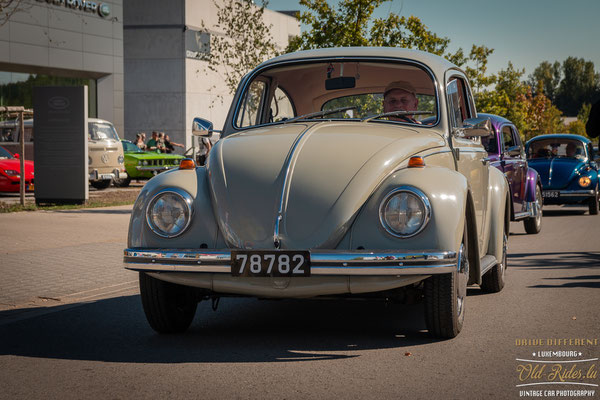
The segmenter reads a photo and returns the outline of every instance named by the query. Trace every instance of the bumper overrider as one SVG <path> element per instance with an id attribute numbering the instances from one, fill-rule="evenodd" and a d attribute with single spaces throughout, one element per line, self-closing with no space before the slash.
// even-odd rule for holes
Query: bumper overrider
<path id="1" fill-rule="evenodd" d="M 311 275 L 332 276 L 338 275 L 349 276 L 390 276 L 413 275 L 428 275 L 450 273 L 458 269 L 458 258 L 456 252 L 450 251 L 380 251 L 374 252 L 364 251 L 320 251 L 310 251 Z M 145 249 L 129 248 L 124 250 L 124 258 L 125 268 L 136 271 L 155 272 L 175 272 L 224 274 L 231 275 L 231 252 L 227 250 L 203 251 L 196 249 Z"/>

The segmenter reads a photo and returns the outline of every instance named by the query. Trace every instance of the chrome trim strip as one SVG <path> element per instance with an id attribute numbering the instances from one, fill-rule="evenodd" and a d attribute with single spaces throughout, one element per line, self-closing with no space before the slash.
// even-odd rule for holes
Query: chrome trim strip
<path id="1" fill-rule="evenodd" d="M 571 196 L 593 196 L 594 194 L 594 190 L 558 190 L 558 191 L 562 197 L 562 195 Z"/>
<path id="2" fill-rule="evenodd" d="M 311 130 L 312 126 L 308 126 L 304 131 L 299 134 L 292 146 L 284 165 L 285 173 L 284 179 L 282 187 L 281 194 L 278 211 L 275 221 L 274 226 L 274 234 L 273 239 L 275 248 L 281 248 L 280 228 L 280 224 L 283 217 L 283 212 L 284 200 L 288 191 L 289 181 L 291 166 L 292 161 L 296 152 L 296 150 L 303 137 Z"/>
<path id="3" fill-rule="evenodd" d="M 311 252 L 311 273 L 315 275 L 404 275 L 448 273 L 455 270 L 457 261 L 456 252 L 445 251 L 435 252 L 400 252 L 391 250 L 375 252 L 362 251 L 350 252 Z M 149 271 L 164 271 L 210 273 L 231 273 L 230 265 L 231 255 L 229 250 L 209 251 L 201 251 L 197 249 L 137 249 L 133 248 L 124 250 L 124 261 L 127 269 Z"/>
<path id="4" fill-rule="evenodd" d="M 136 170 L 141 171 L 164 171 L 172 169 L 175 169 L 179 167 L 179 165 L 170 165 L 168 166 L 136 166 Z"/>

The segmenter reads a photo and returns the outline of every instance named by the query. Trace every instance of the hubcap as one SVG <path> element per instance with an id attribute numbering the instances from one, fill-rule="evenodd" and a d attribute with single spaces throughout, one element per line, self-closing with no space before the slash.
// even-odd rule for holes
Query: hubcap
<path id="1" fill-rule="evenodd" d="M 536 200 L 535 204 L 536 210 L 536 225 L 538 228 L 541 224 L 542 216 L 542 197 L 541 192 L 538 185 L 537 187 L 536 185 Z"/>

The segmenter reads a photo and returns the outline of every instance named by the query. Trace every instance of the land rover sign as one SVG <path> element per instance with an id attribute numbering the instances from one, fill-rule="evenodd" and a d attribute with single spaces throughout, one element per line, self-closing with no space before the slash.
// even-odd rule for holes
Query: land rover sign
<path id="1" fill-rule="evenodd" d="M 59 6 L 63 6 L 68 8 L 80 10 L 86 12 L 99 14 L 101 17 L 105 18 L 110 15 L 110 6 L 106 3 L 100 3 L 92 1 L 84 0 L 36 0 L 39 2 L 45 2 L 54 5 Z"/>

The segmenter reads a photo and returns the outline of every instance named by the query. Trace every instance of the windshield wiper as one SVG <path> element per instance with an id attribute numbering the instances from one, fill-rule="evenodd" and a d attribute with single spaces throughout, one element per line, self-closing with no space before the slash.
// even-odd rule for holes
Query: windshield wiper
<path id="1" fill-rule="evenodd" d="M 414 111 L 396 110 L 398 111 L 393 111 L 385 113 L 378 114 L 364 118 L 360 121 L 363 122 L 368 122 L 374 119 L 383 117 L 396 116 L 413 115 L 417 115 L 434 114 L 434 112 L 432 111 Z"/>
<path id="2" fill-rule="evenodd" d="M 356 106 L 347 106 L 349 107 L 345 107 L 329 110 L 325 110 L 306 114 L 283 121 L 284 124 L 292 122 L 303 119 L 305 119 L 313 117 L 321 117 L 326 115 L 333 114 L 338 112 L 342 112 L 354 109 L 358 109 L 357 108 Z"/>

